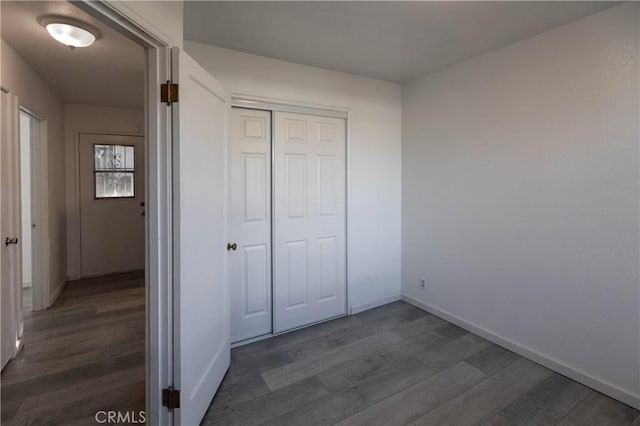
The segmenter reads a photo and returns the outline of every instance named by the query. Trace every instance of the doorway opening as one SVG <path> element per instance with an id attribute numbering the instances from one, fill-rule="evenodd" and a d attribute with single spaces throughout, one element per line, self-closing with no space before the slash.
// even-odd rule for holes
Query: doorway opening
<path id="1" fill-rule="evenodd" d="M 144 74 L 158 65 L 148 61 L 148 46 L 134 40 L 91 14 L 66 2 L 2 2 L 2 62 L 11 72 L 3 74 L 2 86 L 16 101 L 1 116 L 14 130 L 5 138 L 15 167 L 3 167 L 2 196 L 12 227 L 5 232 L 13 238 L 2 254 L 3 296 L 6 287 L 11 295 L 11 331 L 16 348 L 3 352 L 2 389 L 2 421 L 14 424 L 36 423 L 45 418 L 54 423 L 90 422 L 99 410 L 131 411 L 141 421 L 147 402 L 147 285 L 147 248 L 155 248 L 148 235 L 146 208 L 149 191 L 148 168 L 145 161 L 151 116 L 157 118 L 156 112 L 150 113 Z M 100 36 L 93 47 L 71 49 L 50 38 L 40 19 L 49 15 L 63 15 L 97 28 Z M 5 204 L 5 194 L 12 196 Z"/>
<path id="2" fill-rule="evenodd" d="M 32 226 L 34 225 L 32 221 L 32 187 L 31 168 L 32 148 L 32 128 L 34 119 L 22 110 L 20 116 L 20 153 L 21 175 L 20 179 L 21 185 L 21 227 L 22 233 L 21 237 L 22 243 L 22 305 L 23 311 L 31 311 L 32 305 L 33 258 Z"/>
<path id="3" fill-rule="evenodd" d="M 42 309 L 40 297 L 42 283 L 42 271 L 36 270 L 42 262 L 39 255 L 36 251 L 43 243 L 37 234 L 40 230 L 36 221 L 38 217 L 38 212 L 43 210 L 36 196 L 36 186 L 46 184 L 39 179 L 37 160 L 40 154 L 37 150 L 41 150 L 40 129 L 41 121 L 36 116 L 31 114 L 27 110 L 21 109 L 20 114 L 19 132 L 20 136 L 20 180 L 21 214 L 20 218 L 21 234 L 22 282 L 22 312 L 30 312 L 34 309 Z M 37 293 L 36 301 L 34 305 L 34 293 Z M 33 289 L 37 287 L 37 291 Z"/>

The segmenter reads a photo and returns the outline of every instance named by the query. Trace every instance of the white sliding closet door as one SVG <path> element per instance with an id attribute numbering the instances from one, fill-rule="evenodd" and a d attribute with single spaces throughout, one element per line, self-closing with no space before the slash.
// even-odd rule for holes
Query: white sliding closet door
<path id="1" fill-rule="evenodd" d="M 231 290 L 231 341 L 236 342 L 272 332 L 271 265 L 271 112 L 232 107 L 230 121 L 229 158 L 229 253 L 229 282 Z"/>
<path id="2" fill-rule="evenodd" d="M 346 120 L 340 119 L 280 112 L 274 112 L 274 119 L 273 245 L 274 255 L 274 332 L 279 332 L 346 314 Z"/>

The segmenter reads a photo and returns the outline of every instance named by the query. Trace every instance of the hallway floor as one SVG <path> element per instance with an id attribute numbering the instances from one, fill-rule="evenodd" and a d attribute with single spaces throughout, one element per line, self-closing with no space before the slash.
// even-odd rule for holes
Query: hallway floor
<path id="1" fill-rule="evenodd" d="M 232 350 L 232 364 L 204 420 L 205 424 L 246 426 L 259 424 L 307 426 L 326 425 L 400 426 L 471 425 L 592 425 L 596 426 L 640 424 L 638 411 L 427 313 L 403 302 L 397 302 L 379 308 L 245 346 Z"/>
<path id="2" fill-rule="evenodd" d="M 145 374 L 144 276 L 142 272 L 70 282 L 49 310 L 25 313 L 24 330 L 24 347 L 16 359 L 11 360 L 1 375 L 1 417 L 3 425 L 82 425 L 95 424 L 94 415 L 99 410 L 144 410 Z"/>

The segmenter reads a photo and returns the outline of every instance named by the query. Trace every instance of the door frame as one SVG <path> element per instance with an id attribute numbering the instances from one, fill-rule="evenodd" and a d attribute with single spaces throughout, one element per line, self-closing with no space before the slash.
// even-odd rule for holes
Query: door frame
<path id="1" fill-rule="evenodd" d="M 50 305 L 49 254 L 49 226 L 48 203 L 48 168 L 47 121 L 36 113 L 24 106 L 20 106 L 20 112 L 28 115 L 33 120 L 37 121 L 36 129 L 37 133 L 36 143 L 32 145 L 30 161 L 31 177 L 31 216 L 32 222 L 37 224 L 37 231 L 32 237 L 32 311 L 47 309 Z"/>
<path id="2" fill-rule="evenodd" d="M 173 331 L 173 279 L 173 196 L 171 108 L 160 101 L 160 85 L 172 78 L 170 46 L 173 41 L 121 1 L 93 0 L 71 1 L 78 7 L 144 47 L 146 56 L 145 89 L 145 172 L 146 178 L 145 252 L 146 256 L 145 275 L 145 388 L 145 401 L 146 420 L 148 424 L 173 425 L 173 413 L 162 407 L 162 389 L 173 385 L 173 360 L 172 353 Z"/>
<path id="3" fill-rule="evenodd" d="M 271 162 L 274 162 L 274 151 L 273 146 L 275 137 L 274 112 L 285 112 L 345 119 L 345 162 L 346 166 L 345 175 L 345 272 L 345 314 L 337 317 L 327 319 L 277 333 L 273 332 L 263 335 L 233 343 L 232 348 L 239 347 L 275 336 L 291 332 L 338 318 L 352 315 L 349 305 L 349 237 L 350 163 L 350 109 L 333 106 L 303 102 L 286 99 L 264 97 L 232 92 L 231 97 L 230 107 L 269 111 L 271 112 Z M 274 313 L 273 306 L 273 285 L 274 281 L 272 275 L 272 326 Z M 273 167 L 271 173 L 271 185 L 273 185 Z M 273 222 L 272 224 L 272 236 L 273 234 Z M 270 274 L 273 274 L 273 266 Z"/>

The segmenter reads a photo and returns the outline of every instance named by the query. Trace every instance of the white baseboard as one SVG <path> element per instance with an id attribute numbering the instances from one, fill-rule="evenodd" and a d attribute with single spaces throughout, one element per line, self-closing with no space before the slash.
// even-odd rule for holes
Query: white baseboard
<path id="1" fill-rule="evenodd" d="M 379 299 L 374 300 L 354 306 L 349 307 L 349 315 L 354 315 L 361 312 L 381 306 L 390 303 L 401 300 L 401 294 L 397 294 L 395 295 L 389 296 Z"/>
<path id="2" fill-rule="evenodd" d="M 458 326 L 463 328 L 488 340 L 574 380 L 639 410 L 640 408 L 640 395 L 635 395 L 612 384 L 597 378 L 583 371 L 566 364 L 547 355 L 534 350 L 522 344 L 510 340 L 440 309 L 434 307 L 419 300 L 406 295 L 402 295 L 402 300 Z"/>
<path id="3" fill-rule="evenodd" d="M 68 281 L 65 277 L 58 285 L 54 291 L 50 294 L 49 307 L 51 307 L 63 290 L 66 285 Z"/>

